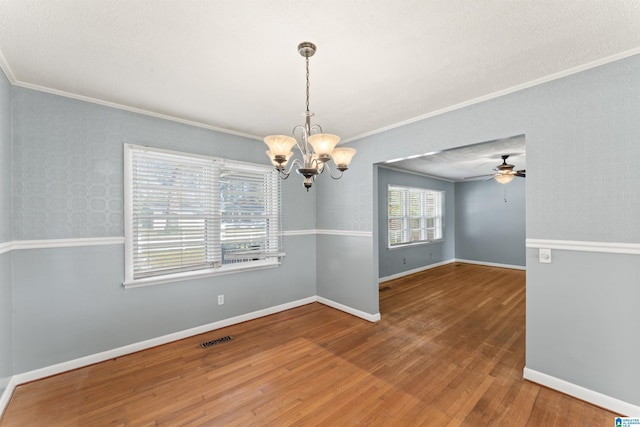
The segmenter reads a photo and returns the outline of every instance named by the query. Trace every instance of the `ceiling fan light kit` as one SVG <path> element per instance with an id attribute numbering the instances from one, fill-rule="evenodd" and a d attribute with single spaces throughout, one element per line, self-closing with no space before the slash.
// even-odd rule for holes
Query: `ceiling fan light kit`
<path id="1" fill-rule="evenodd" d="M 513 170 L 515 166 L 511 164 L 507 164 L 506 161 L 510 155 L 503 155 L 501 156 L 503 163 L 494 168 L 495 173 L 468 177 L 463 178 L 466 180 L 469 179 L 475 179 L 483 177 L 490 177 L 486 179 L 487 181 L 493 179 L 502 184 L 505 185 L 512 181 L 514 177 L 519 177 L 526 178 L 526 170 L 519 170 L 515 171 Z"/>
<path id="2" fill-rule="evenodd" d="M 490 176 L 489 179 L 494 178 L 498 182 L 504 185 L 508 184 L 512 181 L 515 176 L 525 178 L 526 176 L 526 172 L 524 169 L 515 171 L 513 170 L 515 166 L 511 164 L 507 164 L 506 161 L 509 157 L 509 155 L 503 155 L 501 156 L 503 163 L 499 165 L 494 169 L 496 173 L 488 175 L 484 175 L 473 177 L 466 178 L 464 179 L 478 178 L 482 176 Z"/>
<path id="3" fill-rule="evenodd" d="M 502 184 L 506 184 L 512 181 L 515 176 L 525 177 L 525 170 L 521 170 L 515 171 L 513 170 L 515 166 L 511 164 L 507 164 L 506 161 L 509 157 L 509 155 L 502 155 L 501 157 L 504 162 L 495 169 L 497 172 L 494 177 L 496 181 Z"/>
<path id="4" fill-rule="evenodd" d="M 506 173 L 502 174 L 503 173 L 495 175 L 495 179 L 496 181 L 502 184 L 506 184 L 512 181 L 514 176 L 514 175 Z"/>
<path id="5" fill-rule="evenodd" d="M 314 114 L 309 109 L 309 58 L 315 54 L 316 46 L 310 42 L 303 42 L 298 45 L 298 52 L 305 58 L 306 70 L 306 111 L 302 113 L 305 118 L 305 123 L 294 127 L 292 131 L 293 136 L 281 135 L 272 135 L 265 137 L 264 141 L 269 147 L 267 154 L 283 180 L 287 179 L 295 166 L 298 174 L 304 177 L 303 184 L 308 192 L 317 176 L 328 169 L 330 176 L 334 179 L 341 179 L 343 172 L 347 169 L 357 150 L 345 147 L 335 148 L 340 141 L 340 136 L 324 133 L 319 125 L 311 123 L 311 118 Z M 289 170 L 285 172 L 285 167 L 294 154 L 292 150 L 295 145 L 301 154 L 301 158 L 296 158 L 289 164 Z M 335 176 L 328 163 L 332 158 L 338 172 Z"/>

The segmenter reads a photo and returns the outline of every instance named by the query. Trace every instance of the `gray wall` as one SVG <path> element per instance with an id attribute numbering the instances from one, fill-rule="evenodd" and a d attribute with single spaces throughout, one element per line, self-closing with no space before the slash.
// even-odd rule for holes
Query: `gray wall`
<path id="1" fill-rule="evenodd" d="M 525 179 L 516 178 L 504 186 L 494 180 L 483 181 L 460 182 L 455 184 L 455 258 L 459 259 L 516 266 L 525 266 L 525 240 L 526 228 Z"/>
<path id="2" fill-rule="evenodd" d="M 115 245 L 80 251 L 76 248 L 14 251 L 13 292 L 15 373 L 261 308 L 317 294 L 372 314 L 378 313 L 378 229 L 372 225 L 378 223 L 378 163 L 391 159 L 522 134 L 527 137 L 527 238 L 540 239 L 640 243 L 636 214 L 640 209 L 636 177 L 640 129 L 640 55 L 349 143 L 359 150 L 353 165 L 341 181 L 322 179 L 314 186 L 316 215 L 296 205 L 293 225 L 343 231 L 347 234 L 287 237 L 285 264 L 279 269 L 123 291 L 119 286 L 122 279 L 122 246 Z M 123 141 L 256 161 L 265 156 L 262 143 L 14 87 L 13 239 L 120 236 L 122 184 L 116 170 L 121 170 Z M 638 364 L 630 356 L 640 354 L 640 340 L 634 340 L 639 324 L 636 316 L 620 314 L 638 302 L 638 256 L 555 251 L 553 265 L 536 264 L 534 250 L 527 251 L 527 367 L 640 406 Z M 299 181 L 285 184 L 285 200 L 301 200 Z M 227 305 L 217 308 L 213 297 L 220 290 L 226 293 Z M 625 350 L 604 356 L 603 352 L 612 343 L 622 343 Z M 53 343 L 55 347 L 34 349 L 28 341 Z M 0 145 L 4 156 L 6 152 L 5 130 Z M 54 159 L 49 166 L 39 151 Z M 126 322 L 116 318 L 127 308 Z M 56 338 L 72 348 L 55 346 Z M 40 175 L 40 180 L 30 180 L 29 172 Z M 6 198 L 6 184 L 1 184 L 0 193 Z M 6 97 L 2 94 L 2 107 L 6 111 Z"/>
<path id="3" fill-rule="evenodd" d="M 0 245 L 11 241 L 11 86 L 4 73 L 0 72 Z M 11 253 L 0 250 L 0 396 L 6 385 L 7 380 L 13 373 L 12 355 L 13 351 L 12 328 L 12 306 L 11 257 Z"/>
<path id="4" fill-rule="evenodd" d="M 379 277 L 383 278 L 404 272 L 418 269 L 447 260 L 454 259 L 455 239 L 457 232 L 457 225 L 455 220 L 456 202 L 455 188 L 454 183 L 435 179 L 415 174 L 406 173 L 378 166 L 378 219 Z M 390 184 L 432 189 L 445 192 L 444 223 L 444 242 L 399 247 L 391 249 L 387 248 L 388 234 L 388 220 L 387 189 Z"/>
<path id="5" fill-rule="evenodd" d="M 308 297 L 315 295 L 315 235 L 294 235 L 284 239 L 286 257 L 279 268 L 199 279 L 135 289 L 123 290 L 123 245 L 20 250 L 13 251 L 14 373 L 19 373 Z M 265 145 L 261 142 L 26 89 L 14 86 L 13 91 L 13 203 L 13 239 L 20 240 L 72 238 L 122 237 L 123 233 L 123 142 L 133 143 L 267 164 Z M 315 229 L 315 200 L 313 194 L 306 194 L 298 182 L 286 181 L 283 185 L 284 224 L 287 230 Z M 225 305 L 217 306 L 217 294 L 225 294 Z M 305 208 L 294 203 L 304 197 Z"/>
<path id="6" fill-rule="evenodd" d="M 378 314 L 378 257 L 373 257 L 371 236 L 361 235 L 372 232 L 373 226 L 372 207 L 377 197 L 371 190 L 372 164 L 368 159 L 366 150 L 357 154 L 353 162 L 340 180 L 333 180 L 323 176 L 315 186 L 317 201 L 317 228 L 323 230 L 341 231 L 345 234 L 317 236 L 317 295 L 324 297 L 372 315 Z"/>
<path id="7" fill-rule="evenodd" d="M 19 373 L 172 333 L 291 301 L 315 295 L 314 283 L 294 266 L 306 264 L 303 251 L 290 245 L 284 266 L 276 269 L 263 270 L 126 290 L 122 289 L 124 252 L 122 245 L 48 249 L 21 250 L 14 253 L 14 293 L 15 371 Z M 217 294 L 225 294 L 225 305 L 217 306 Z"/>
<path id="8" fill-rule="evenodd" d="M 640 366 L 638 362 L 640 319 L 637 314 L 640 301 L 640 264 L 639 255 L 633 255 L 552 250 L 552 264 L 539 264 L 537 250 L 529 248 L 527 252 L 527 335 L 526 339 L 527 357 L 527 367 L 635 405 L 640 405 L 640 394 L 637 389 L 640 378 Z"/>
<path id="9" fill-rule="evenodd" d="M 378 185 L 375 164 L 391 159 L 524 134 L 527 140 L 526 237 L 534 239 L 569 240 L 604 242 L 640 242 L 640 229 L 637 222 L 640 200 L 638 196 L 637 161 L 640 156 L 640 122 L 637 118 L 640 110 L 640 56 L 638 55 L 573 75 L 361 139 L 349 144 L 359 150 L 353 167 L 358 179 L 327 186 L 318 192 L 317 207 L 318 222 L 327 223 L 333 228 L 357 229 L 350 221 L 354 211 L 362 212 L 361 199 L 348 200 L 347 196 L 372 194 L 374 199 L 365 214 L 378 222 L 378 214 L 372 207 L 377 203 Z M 630 339 L 629 328 L 639 326 L 637 318 L 627 317 L 623 329 L 617 307 L 620 297 L 637 300 L 637 260 L 634 268 L 618 269 L 620 254 L 598 258 L 598 269 L 609 274 L 606 282 L 579 273 L 581 265 L 594 265 L 593 254 L 576 252 L 571 262 L 557 259 L 550 274 L 541 274 L 539 264 L 532 268 L 532 254 L 528 252 L 527 291 L 529 296 L 527 311 L 527 367 L 585 387 L 596 385 L 593 389 L 635 405 L 640 405 L 640 394 L 630 391 L 640 380 L 637 364 L 624 359 L 616 363 L 590 351 L 595 344 L 605 346 L 611 342 L 625 343 L 625 354 L 640 354 L 640 340 Z M 363 310 L 377 310 L 377 278 L 363 272 L 363 268 L 373 268 L 376 273 L 379 253 L 377 230 L 371 226 L 373 239 L 359 239 L 352 248 L 359 253 L 369 252 L 372 264 L 351 265 L 339 259 L 335 261 L 349 280 L 348 286 L 331 288 L 335 300 L 355 300 L 359 294 Z M 337 248 L 337 239 L 328 238 L 317 247 L 325 265 L 333 261 L 331 248 Z M 586 312 L 601 320 L 596 330 L 589 324 L 575 324 L 569 320 Z M 612 281 L 619 291 L 617 295 L 604 292 Z M 319 262 L 319 291 L 330 281 L 323 280 Z M 565 345 L 562 339 L 573 334 L 572 345 Z M 554 352 L 542 358 L 542 353 L 554 345 Z M 591 295 L 601 295 L 602 299 L 595 304 Z M 601 369 L 594 371 L 588 368 L 598 365 Z"/>

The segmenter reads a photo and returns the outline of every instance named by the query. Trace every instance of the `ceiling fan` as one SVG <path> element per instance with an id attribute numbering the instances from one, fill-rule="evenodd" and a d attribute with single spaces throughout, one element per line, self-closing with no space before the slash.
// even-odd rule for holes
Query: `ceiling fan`
<path id="1" fill-rule="evenodd" d="M 472 179 L 487 176 L 491 177 L 489 179 L 495 178 L 496 181 L 502 184 L 506 184 L 512 181 L 515 176 L 525 178 L 526 176 L 526 170 L 518 170 L 514 171 L 515 166 L 506 162 L 510 155 L 503 155 L 501 156 L 503 163 L 499 165 L 494 169 L 496 172 L 492 174 L 489 174 L 465 178 L 466 179 Z"/>

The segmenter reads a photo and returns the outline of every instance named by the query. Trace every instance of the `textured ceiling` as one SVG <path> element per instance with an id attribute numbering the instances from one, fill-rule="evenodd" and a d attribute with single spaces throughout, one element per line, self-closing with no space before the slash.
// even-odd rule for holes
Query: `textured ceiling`
<path id="1" fill-rule="evenodd" d="M 0 65 L 14 84 L 161 116 L 257 138 L 274 133 L 287 133 L 301 121 L 305 94 L 304 59 L 296 52 L 297 43 L 308 40 L 317 44 L 319 50 L 311 60 L 311 110 L 325 131 L 352 139 L 608 61 L 640 52 L 640 2 L 636 0 L 400 0 L 242 0 L 0 0 Z"/>
<path id="2" fill-rule="evenodd" d="M 507 163 L 514 165 L 514 171 L 526 170 L 525 135 L 480 143 L 434 153 L 426 153 L 413 156 L 407 159 L 393 159 L 385 162 L 383 166 L 395 169 L 400 169 L 457 182 L 471 180 L 489 179 L 498 165 L 502 164 L 502 155 L 508 155 Z"/>

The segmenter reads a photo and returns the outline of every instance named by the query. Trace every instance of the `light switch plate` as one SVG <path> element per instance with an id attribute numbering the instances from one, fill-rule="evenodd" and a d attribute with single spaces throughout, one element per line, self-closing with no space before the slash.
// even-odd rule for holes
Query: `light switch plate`
<path id="1" fill-rule="evenodd" d="M 540 248 L 539 251 L 539 262 L 542 263 L 551 263 L 551 249 L 545 248 Z"/>

